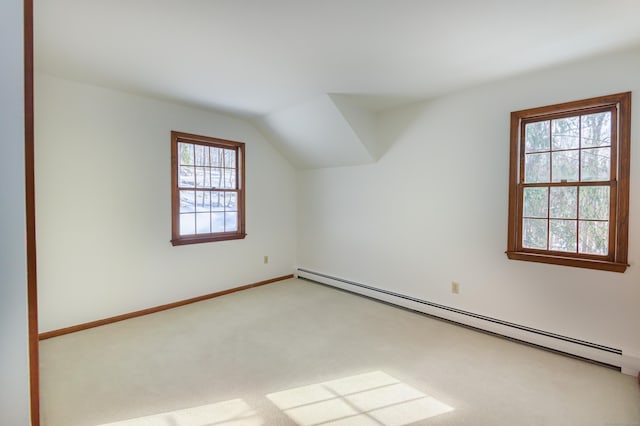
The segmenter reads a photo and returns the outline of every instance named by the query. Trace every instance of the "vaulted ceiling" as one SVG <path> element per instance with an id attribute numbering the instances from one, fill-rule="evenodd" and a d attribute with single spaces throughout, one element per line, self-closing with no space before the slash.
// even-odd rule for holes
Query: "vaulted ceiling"
<path id="1" fill-rule="evenodd" d="M 640 44 L 640 0 L 539 0 L 535 2 L 515 0 L 107 0 L 35 0 L 35 70 L 66 78 L 161 98 L 242 116 L 254 123 L 297 167 L 307 168 L 369 163 L 378 159 L 387 147 L 376 137 L 376 115 L 381 111 L 506 77 Z"/>

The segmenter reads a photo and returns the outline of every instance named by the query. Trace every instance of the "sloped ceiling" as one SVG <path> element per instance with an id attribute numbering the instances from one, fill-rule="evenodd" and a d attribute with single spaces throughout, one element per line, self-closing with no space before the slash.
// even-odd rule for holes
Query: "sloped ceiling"
<path id="1" fill-rule="evenodd" d="M 312 99 L 270 113 L 253 120 L 266 137 L 285 154 L 291 163 L 301 168 L 313 168 L 365 164 L 377 161 L 385 151 L 377 137 L 374 113 L 352 103 L 347 97 L 339 95 L 321 95 Z"/>
<path id="2" fill-rule="evenodd" d="M 35 0 L 35 69 L 55 76 L 157 97 L 242 116 L 254 122 L 294 165 L 305 168 L 358 164 L 376 161 L 388 147 L 376 135 L 376 113 L 395 107 L 508 76 L 640 44 L 640 0 L 610 0 L 603 2 L 580 0 L 541 0 L 534 2 L 507 0 L 318 0 Z"/>

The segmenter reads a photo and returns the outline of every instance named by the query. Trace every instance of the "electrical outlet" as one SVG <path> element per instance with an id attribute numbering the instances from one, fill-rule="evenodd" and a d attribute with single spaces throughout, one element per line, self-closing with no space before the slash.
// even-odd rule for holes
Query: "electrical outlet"
<path id="1" fill-rule="evenodd" d="M 269 262 L 269 256 L 264 256 L 264 261 L 263 259 L 264 264 L 268 264 Z"/>
<path id="2" fill-rule="evenodd" d="M 460 284 L 457 282 L 453 281 L 452 283 L 451 281 L 451 292 L 454 294 L 459 294 L 460 292 Z"/>

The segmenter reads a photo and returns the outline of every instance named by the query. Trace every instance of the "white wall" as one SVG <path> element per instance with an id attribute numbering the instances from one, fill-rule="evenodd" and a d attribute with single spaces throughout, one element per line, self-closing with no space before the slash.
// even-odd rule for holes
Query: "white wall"
<path id="1" fill-rule="evenodd" d="M 36 77 L 36 178 L 40 331 L 47 331 L 189 298 L 292 273 L 295 263 L 296 208 L 294 170 L 253 128 L 242 120 L 166 102 L 64 80 L 38 73 Z M 246 142 L 246 206 L 247 238 L 240 240 L 171 247 L 171 236 L 170 169 L 170 134 L 172 130 Z M 269 255 L 270 264 L 263 264 L 263 255 Z"/>
<path id="2" fill-rule="evenodd" d="M 26 262 L 26 244 L 24 146 L 24 119 L 23 18 L 22 1 L 12 0 L 0 2 L 0 95 L 0 127 L 2 134 L 0 141 L 0 316 L 0 423 L 8 425 L 29 425 L 29 390 Z"/>
<path id="3" fill-rule="evenodd" d="M 622 349 L 624 354 L 640 362 L 640 245 L 640 48 L 536 73 L 464 91 L 401 110 L 386 113 L 379 117 L 380 137 L 393 138 L 394 144 L 378 163 L 365 166 L 298 171 L 298 258 L 300 267 L 535 328 Z M 629 268 L 624 274 L 508 260 L 506 256 L 509 152 L 509 115 L 512 111 L 630 90 L 633 94 Z M 451 295 L 450 283 L 455 280 L 461 284 L 461 295 Z"/>

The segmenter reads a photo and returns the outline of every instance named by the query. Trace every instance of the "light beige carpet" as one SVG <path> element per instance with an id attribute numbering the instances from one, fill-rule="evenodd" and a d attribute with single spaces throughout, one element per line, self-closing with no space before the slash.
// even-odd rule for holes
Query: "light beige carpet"
<path id="1" fill-rule="evenodd" d="M 124 426 L 299 425 L 581 425 L 640 426 L 640 390 L 635 379 L 617 371 L 487 335 L 310 282 L 293 279 L 158 313 L 41 342 L 41 395 L 43 426 Z"/>

